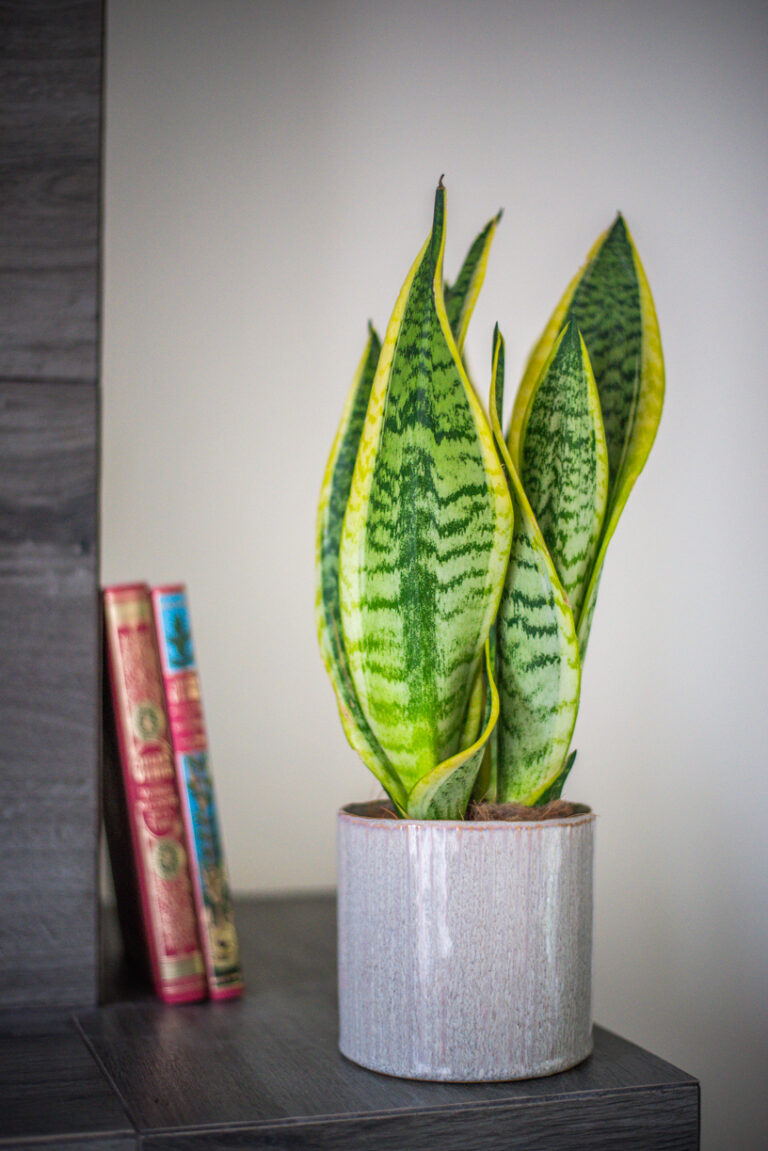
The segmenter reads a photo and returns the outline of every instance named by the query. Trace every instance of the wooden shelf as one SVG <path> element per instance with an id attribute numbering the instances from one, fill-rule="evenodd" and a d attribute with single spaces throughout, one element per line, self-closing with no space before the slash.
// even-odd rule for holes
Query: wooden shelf
<path id="1" fill-rule="evenodd" d="M 512 1151 L 691 1151 L 699 1146 L 699 1085 L 694 1078 L 608 1031 L 596 1027 L 594 1054 L 578 1068 L 552 1077 L 515 1083 L 477 1084 L 434 1084 L 396 1079 L 363 1070 L 338 1054 L 335 973 L 335 903 L 332 896 L 239 900 L 237 918 L 248 989 L 242 1000 L 167 1008 L 156 1001 L 117 964 L 114 935 L 109 923 L 105 989 L 120 1000 L 66 1014 L 10 1010 L 0 1015 L 0 1148 L 33 1146 L 115 1151 L 138 1147 L 153 1151 L 196 1151 L 280 1149 L 287 1151 L 359 1151 L 363 1149 L 467 1151 L 502 1148 Z"/>

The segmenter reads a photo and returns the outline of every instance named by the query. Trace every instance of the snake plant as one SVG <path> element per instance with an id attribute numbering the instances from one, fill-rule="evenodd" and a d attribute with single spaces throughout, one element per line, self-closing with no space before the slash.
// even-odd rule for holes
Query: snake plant
<path id="1" fill-rule="evenodd" d="M 489 420 L 467 374 L 462 350 L 500 214 L 477 236 L 453 285 L 444 281 L 446 197 L 442 180 L 436 193 L 432 228 L 401 289 L 383 343 L 370 324 L 367 345 L 351 387 L 325 472 L 318 510 L 316 618 L 321 652 L 334 688 L 346 736 L 389 795 L 399 815 L 410 818 L 462 818 L 471 799 L 538 804 L 559 795 L 575 755 L 569 748 L 578 709 L 582 666 L 606 548 L 655 436 L 663 403 L 664 373 L 657 321 L 648 285 L 631 237 L 621 216 L 598 241 L 562 298 L 531 355 L 515 401 L 508 433 L 503 435 L 504 340 L 494 331 Z"/>

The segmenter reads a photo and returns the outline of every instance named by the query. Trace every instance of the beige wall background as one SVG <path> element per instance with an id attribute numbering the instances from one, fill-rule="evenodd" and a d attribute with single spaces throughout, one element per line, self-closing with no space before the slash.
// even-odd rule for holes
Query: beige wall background
<path id="1" fill-rule="evenodd" d="M 505 210 L 467 346 L 479 391 L 487 393 L 492 325 L 498 319 L 507 339 L 509 387 L 567 281 L 619 207 L 629 222 L 654 290 L 667 358 L 667 404 L 657 444 L 610 548 L 586 667 L 570 795 L 598 810 L 595 1017 L 702 1078 L 705 1151 L 764 1148 L 766 1137 L 765 1082 L 768 1077 L 768 772 L 766 768 L 766 559 L 768 386 L 766 382 L 768 9 L 756 3 L 570 2 L 365 2 L 110 0 L 108 17 L 104 317 L 103 579 L 188 582 L 231 879 L 237 891 L 281 891 L 334 885 L 335 808 L 378 792 L 344 739 L 316 646 L 313 618 L 314 511 L 324 464 L 371 317 L 382 332 L 402 281 L 429 228 L 434 184 L 444 171 L 449 200 L 447 272 L 453 276 L 472 236 L 501 205 Z"/>

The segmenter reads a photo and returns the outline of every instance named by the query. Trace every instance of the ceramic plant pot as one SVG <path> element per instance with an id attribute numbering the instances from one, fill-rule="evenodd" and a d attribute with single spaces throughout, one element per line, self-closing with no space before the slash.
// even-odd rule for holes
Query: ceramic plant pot
<path id="1" fill-rule="evenodd" d="M 588 808 L 570 818 L 525 823 L 394 820 L 369 816 L 380 804 L 349 805 L 338 813 L 340 1049 L 345 1056 L 367 1068 L 401 1077 L 450 1081 L 487 1081 L 537 1077 L 568 1069 L 588 1056 L 592 1048 L 591 996 L 593 815 Z"/>

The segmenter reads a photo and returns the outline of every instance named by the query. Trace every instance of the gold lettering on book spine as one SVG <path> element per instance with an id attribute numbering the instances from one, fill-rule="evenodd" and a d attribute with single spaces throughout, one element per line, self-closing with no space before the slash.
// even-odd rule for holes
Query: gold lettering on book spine
<path id="1" fill-rule="evenodd" d="M 153 782 L 166 781 L 174 778 L 174 766 L 168 750 L 164 747 L 153 751 L 149 751 L 142 755 L 137 755 L 132 765 L 132 774 L 137 783 L 142 784 Z"/>
<path id="2" fill-rule="evenodd" d="M 169 702 L 176 704 L 200 700 L 200 686 L 198 678 L 195 674 L 176 678 L 169 678 L 166 682 L 166 689 Z"/>
<path id="3" fill-rule="evenodd" d="M 170 991 L 181 981 L 200 987 L 204 969 L 185 854 L 174 763 L 165 713 L 165 698 L 149 597 L 130 589 L 123 598 L 104 597 L 115 675 L 115 694 L 123 740 L 124 766 L 130 776 L 132 821 L 149 910 L 147 925 L 158 966 L 160 981 Z"/>
<path id="4" fill-rule="evenodd" d="M 151 605 L 143 598 L 134 597 L 125 599 L 109 599 L 109 609 L 113 619 L 118 627 L 127 626 L 134 627 L 145 623 L 152 624 Z"/>
<path id="5" fill-rule="evenodd" d="M 176 959 L 161 958 L 159 966 L 162 981 L 174 981 L 186 977 L 204 974 L 204 966 L 199 951 L 192 956 Z"/>

